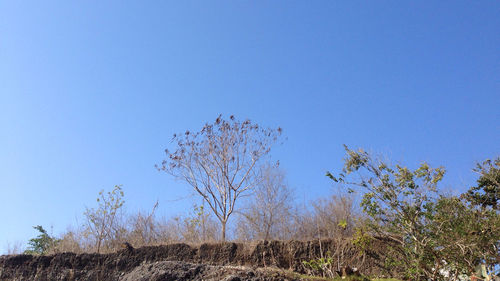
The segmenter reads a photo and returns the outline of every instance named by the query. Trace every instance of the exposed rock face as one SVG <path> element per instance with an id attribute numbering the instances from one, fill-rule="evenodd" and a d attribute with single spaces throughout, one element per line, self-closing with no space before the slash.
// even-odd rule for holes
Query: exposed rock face
<path id="1" fill-rule="evenodd" d="M 214 281 L 218 280 L 231 281 L 238 281 L 242 280 L 255 281 L 261 280 L 265 281 L 292 280 L 290 278 L 276 272 L 275 273 L 260 271 L 242 267 L 220 266 L 215 266 L 189 263 L 174 261 L 165 261 L 146 264 L 136 267 L 135 269 L 119 278 L 120 281 L 148 281 L 185 280 L 197 280 Z"/>
<path id="2" fill-rule="evenodd" d="M 22 280 L 47 281 L 97 280 L 101 281 L 164 280 L 224 280 L 228 281 L 249 280 L 267 280 L 271 281 L 286 280 L 292 280 L 294 277 L 287 277 L 278 271 L 255 269 L 269 266 L 303 272 L 302 261 L 320 257 L 320 248 L 325 252 L 329 250 L 334 254 L 335 242 L 326 239 L 320 246 L 318 241 L 301 242 L 297 241 L 265 241 L 258 243 L 252 247 L 241 243 L 227 243 L 205 244 L 195 247 L 184 244 L 174 244 L 159 246 L 144 247 L 131 250 L 126 249 L 110 254 L 85 254 L 63 253 L 47 256 L 16 255 L 12 256 L 0 256 L 0 281 L 18 281 Z M 354 248 L 350 248 L 343 252 L 343 260 L 352 266 L 359 268 L 361 272 L 368 274 L 378 273 L 382 267 L 377 261 L 376 254 L 366 257 L 362 259 Z"/>

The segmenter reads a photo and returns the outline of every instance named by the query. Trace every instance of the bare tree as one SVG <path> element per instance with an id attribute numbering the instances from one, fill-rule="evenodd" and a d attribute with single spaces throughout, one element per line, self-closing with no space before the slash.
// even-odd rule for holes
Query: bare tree
<path id="1" fill-rule="evenodd" d="M 158 235 L 157 224 L 155 221 L 155 213 L 158 207 L 159 203 L 157 200 L 150 213 L 144 213 L 140 211 L 136 214 L 130 216 L 128 224 L 130 225 L 131 229 L 130 229 L 126 240 L 136 246 L 149 245 L 156 243 L 158 239 Z"/>
<path id="2" fill-rule="evenodd" d="M 261 176 L 262 180 L 255 190 L 254 195 L 244 209 L 240 212 L 241 216 L 238 227 L 240 239 L 246 240 L 261 239 L 267 240 L 272 239 L 284 239 L 291 238 L 288 229 L 288 225 L 292 222 L 291 218 L 293 214 L 293 193 L 285 182 L 285 173 L 276 165 L 265 164 L 261 169 Z"/>
<path id="3" fill-rule="evenodd" d="M 262 158 L 269 153 L 272 145 L 281 134 L 281 128 L 273 129 L 262 128 L 248 120 L 241 122 L 235 120 L 234 116 L 230 116 L 229 120 L 224 120 L 220 115 L 213 124 L 206 124 L 199 133 L 187 131 L 180 135 L 174 135 L 173 140 L 177 145 L 174 151 L 165 150 L 167 157 L 158 168 L 188 183 L 206 202 L 221 224 L 222 241 L 226 240 L 226 225 L 229 218 L 234 211 L 238 198 L 247 194 L 255 187 L 259 179 L 255 174 L 255 167 Z"/>
<path id="4" fill-rule="evenodd" d="M 22 242 L 18 241 L 12 243 L 8 241 L 7 240 L 6 249 L 6 254 L 9 255 L 16 255 L 20 254 L 25 251 L 23 249 L 24 247 Z"/>
<path id="5" fill-rule="evenodd" d="M 353 202 L 353 195 L 338 193 L 333 195 L 329 198 L 321 198 L 311 204 L 313 205 L 315 217 L 314 220 L 317 225 L 318 237 L 341 237 L 352 236 L 356 220 L 359 216 L 356 212 Z"/>
<path id="6" fill-rule="evenodd" d="M 298 214 L 294 217 L 296 228 L 295 238 L 307 240 L 312 239 L 339 238 L 344 239 L 353 235 L 358 222 L 363 216 L 353 203 L 353 195 L 337 191 L 335 193 L 327 197 L 317 199 L 304 206 Z"/>
<path id="7" fill-rule="evenodd" d="M 65 233 L 62 234 L 59 242 L 55 247 L 51 249 L 50 253 L 59 253 L 66 252 L 81 253 L 90 251 L 94 246 L 94 244 L 87 240 L 85 236 L 86 232 L 82 227 L 78 227 L 80 228 L 74 229 L 68 228 Z"/>

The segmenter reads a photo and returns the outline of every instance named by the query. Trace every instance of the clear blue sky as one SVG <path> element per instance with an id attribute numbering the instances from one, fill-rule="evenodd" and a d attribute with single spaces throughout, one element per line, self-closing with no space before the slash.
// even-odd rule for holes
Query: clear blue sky
<path id="1" fill-rule="evenodd" d="M 127 211 L 149 210 L 156 200 L 160 200 L 159 214 L 167 216 L 187 212 L 192 199 L 176 200 L 190 194 L 187 186 L 154 169 L 154 164 L 161 162 L 172 134 L 186 130 L 198 130 L 205 122 L 214 120 L 219 113 L 250 119 L 264 126 L 282 126 L 288 140 L 272 152 L 287 172 L 289 184 L 296 188 L 299 199 L 308 201 L 332 193 L 332 183 L 324 177 L 326 170 L 337 170 L 342 166 L 343 144 L 367 149 L 414 167 L 422 161 L 449 169 L 442 187 L 461 192 L 477 178 L 471 171 L 475 162 L 500 155 L 500 1 L 134 1 L 1 1 L 0 6 L 0 254 L 8 242 L 26 241 L 37 233 L 31 227 L 40 224 L 58 234 L 80 218 L 85 206 L 93 207 L 98 191 L 123 183 Z"/>

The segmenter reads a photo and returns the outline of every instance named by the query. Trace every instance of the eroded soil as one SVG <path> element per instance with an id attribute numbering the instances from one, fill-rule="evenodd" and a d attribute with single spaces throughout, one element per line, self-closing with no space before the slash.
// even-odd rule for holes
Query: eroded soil
<path id="1" fill-rule="evenodd" d="M 38 281 L 52 280 L 56 281 L 71 280 L 127 281 L 138 280 L 225 280 L 230 281 L 247 280 L 267 280 L 271 281 L 286 280 L 294 280 L 293 275 L 285 274 L 282 270 L 304 272 L 302 261 L 321 257 L 321 252 L 338 253 L 338 247 L 332 239 L 322 241 L 263 241 L 253 245 L 238 243 L 225 243 L 203 244 L 199 246 L 191 246 L 183 243 L 138 248 L 131 251 L 123 250 L 109 254 L 85 254 L 63 253 L 45 256 L 18 255 L 12 256 L 0 256 L 0 280 L 7 281 L 33 280 Z M 332 254 L 336 261 L 346 263 L 366 274 L 378 274 L 383 268 L 375 251 L 363 256 L 353 247 L 344 248 L 340 255 Z"/>

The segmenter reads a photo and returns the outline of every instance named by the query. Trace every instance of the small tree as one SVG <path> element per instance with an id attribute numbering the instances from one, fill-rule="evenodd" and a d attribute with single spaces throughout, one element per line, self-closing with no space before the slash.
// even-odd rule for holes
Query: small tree
<path id="1" fill-rule="evenodd" d="M 210 215 L 206 210 L 203 204 L 199 206 L 194 203 L 192 212 L 187 216 L 182 219 L 181 226 L 181 231 L 180 233 L 184 241 L 194 243 L 213 241 L 217 240 L 218 227 L 216 227 L 216 223 Z"/>
<path id="2" fill-rule="evenodd" d="M 117 219 L 118 213 L 124 203 L 123 198 L 124 194 L 120 185 L 116 185 L 112 191 L 104 194 L 104 190 L 101 190 L 97 199 L 98 205 L 97 209 L 91 208 L 87 208 L 84 214 L 87 220 L 87 226 L 89 234 L 95 242 L 95 247 L 98 254 L 102 247 L 104 241 L 112 241 L 118 233 L 122 231 L 117 225 Z"/>
<path id="3" fill-rule="evenodd" d="M 335 181 L 347 184 L 354 187 L 360 187 L 363 194 L 361 205 L 363 209 L 371 218 L 370 227 L 376 234 L 392 241 L 400 247 L 393 248 L 393 259 L 389 261 L 391 265 L 401 268 L 408 279 L 415 280 L 426 280 L 430 278 L 435 281 L 436 272 L 433 268 L 441 262 L 432 255 L 433 244 L 432 235 L 428 229 L 430 208 L 438 197 L 436 187 L 437 183 L 441 180 L 445 172 L 443 168 L 432 169 L 425 163 L 414 171 L 399 165 L 392 167 L 377 159 L 373 159 L 370 154 L 362 150 L 354 151 L 345 146 L 347 155 L 342 172 L 337 178 L 328 172 L 327 176 Z M 358 174 L 353 180 L 349 176 L 354 173 Z"/>
<path id="4" fill-rule="evenodd" d="M 293 207 L 292 203 L 293 199 L 293 193 L 287 185 L 285 181 L 285 174 L 278 166 L 267 164 L 261 167 L 260 175 L 262 180 L 256 187 L 252 198 L 239 213 L 242 217 L 238 224 L 239 236 L 244 239 L 262 239 L 266 240 L 275 239 L 283 239 L 290 238 L 291 233 L 286 229 L 291 220 Z"/>
<path id="5" fill-rule="evenodd" d="M 389 244 L 387 265 L 398 268 L 409 280 L 445 280 L 445 271 L 454 281 L 461 274 L 472 274 L 478 264 L 486 264 L 490 270 L 498 264 L 500 240 L 500 215 L 492 208 L 478 207 L 456 197 L 444 197 L 437 192 L 437 185 L 444 175 L 444 168 L 431 168 L 425 163 L 414 171 L 399 165 L 392 167 L 382 161 L 373 158 L 362 150 L 354 151 L 346 148 L 347 155 L 342 173 L 337 178 L 328 172 L 329 177 L 335 181 L 359 187 L 363 194 L 361 205 L 371 219 L 368 225 L 377 235 L 393 242 L 394 247 Z M 493 202 L 481 200 L 481 205 L 485 202 Z M 359 177 L 352 178 L 353 173 Z"/>
<path id="6" fill-rule="evenodd" d="M 248 120 L 239 122 L 232 116 L 226 121 L 220 115 L 213 124 L 206 124 L 199 133 L 187 131 L 183 134 L 173 136 L 173 140 L 176 144 L 175 151 L 166 150 L 167 159 L 163 161 L 161 165 L 156 167 L 190 184 L 208 205 L 221 224 L 222 241 L 226 240 L 226 225 L 229 218 L 235 209 L 236 203 L 240 197 L 249 193 L 256 185 L 260 179 L 255 175 L 255 168 L 263 157 L 269 153 L 271 146 L 277 139 L 281 133 L 281 129 L 264 129 Z"/>
<path id="7" fill-rule="evenodd" d="M 49 235 L 45 229 L 42 226 L 39 225 L 32 227 L 41 233 L 35 238 L 30 239 L 28 243 L 28 249 L 24 252 L 25 254 L 38 255 L 42 255 L 47 254 L 48 250 L 56 246 L 59 241 L 59 240 Z"/>

